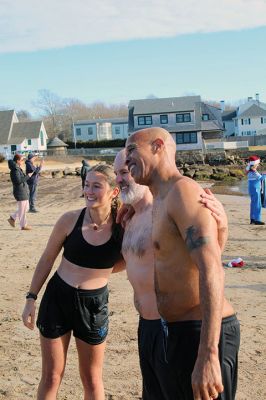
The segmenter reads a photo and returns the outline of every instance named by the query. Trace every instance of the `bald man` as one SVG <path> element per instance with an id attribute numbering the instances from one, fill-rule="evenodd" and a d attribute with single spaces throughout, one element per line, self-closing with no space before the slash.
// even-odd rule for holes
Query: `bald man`
<path id="1" fill-rule="evenodd" d="M 134 291 L 134 300 L 135 306 L 140 316 L 138 332 L 138 339 L 140 363 L 143 380 L 143 400 L 170 400 L 175 388 L 175 385 L 171 377 L 169 366 L 166 362 L 164 349 L 162 343 L 164 339 L 161 321 L 157 306 L 154 284 L 154 257 L 152 245 L 152 210 L 153 198 L 151 192 L 147 186 L 138 185 L 131 176 L 126 165 L 126 154 L 124 149 L 117 154 L 114 164 L 114 168 L 117 182 L 120 187 L 123 203 L 132 205 L 135 211 L 135 213 L 132 218 L 127 224 L 125 228 L 124 238 L 122 248 L 123 256 L 126 262 L 126 266 L 129 280 L 133 287 Z M 202 200 L 214 213 L 218 223 L 221 246 L 223 247 L 227 238 L 227 219 L 223 208 L 221 204 L 213 195 L 204 193 Z"/>
<path id="2" fill-rule="evenodd" d="M 239 324 L 232 307 L 224 297 L 224 273 L 221 262 L 221 253 L 215 220 L 211 217 L 211 212 L 203 206 L 200 200 L 204 190 L 195 181 L 181 175 L 176 167 L 175 160 L 176 144 L 168 132 L 159 128 L 149 128 L 137 132 L 128 138 L 126 146 L 127 156 L 126 161 L 130 172 L 136 183 L 148 186 L 153 196 L 152 225 L 152 243 L 155 260 L 155 288 L 158 310 L 164 321 L 164 345 L 171 385 L 171 393 L 168 398 L 184 400 L 234 399 L 236 390 L 237 370 L 237 356 L 239 345 Z"/>

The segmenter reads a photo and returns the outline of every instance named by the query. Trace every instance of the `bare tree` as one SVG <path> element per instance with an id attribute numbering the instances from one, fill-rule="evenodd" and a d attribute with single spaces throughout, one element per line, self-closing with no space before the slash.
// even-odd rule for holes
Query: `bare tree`
<path id="1" fill-rule="evenodd" d="M 32 119 L 32 117 L 30 113 L 26 110 L 20 110 L 16 112 L 19 122 L 24 122 L 33 120 Z"/>

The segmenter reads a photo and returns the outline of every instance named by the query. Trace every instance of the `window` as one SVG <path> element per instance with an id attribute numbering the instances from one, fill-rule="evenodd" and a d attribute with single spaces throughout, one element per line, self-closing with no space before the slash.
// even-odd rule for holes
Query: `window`
<path id="1" fill-rule="evenodd" d="M 181 114 L 176 114 L 176 123 L 178 123 L 191 122 L 191 117 L 190 113 L 183 113 Z"/>
<path id="2" fill-rule="evenodd" d="M 188 132 L 184 133 L 177 133 L 176 136 L 176 143 L 178 144 L 182 144 L 197 143 L 197 132 Z"/>
<path id="3" fill-rule="evenodd" d="M 81 128 L 76 128 L 76 136 L 81 136 Z"/>
<path id="4" fill-rule="evenodd" d="M 88 135 L 93 135 L 93 128 L 92 127 L 88 127 Z"/>
<path id="5" fill-rule="evenodd" d="M 139 117 L 138 118 L 138 125 L 152 125 L 152 116 L 141 116 Z"/>
<path id="6" fill-rule="evenodd" d="M 251 123 L 251 119 L 249 118 L 244 118 L 246 119 L 241 119 L 241 124 L 244 125 L 250 125 Z"/>
<path id="7" fill-rule="evenodd" d="M 202 114 L 202 120 L 204 121 L 208 121 L 209 119 L 209 114 Z"/>
<path id="8" fill-rule="evenodd" d="M 28 139 L 27 141 L 29 146 L 30 145 L 33 143 L 31 143 L 31 139 Z"/>
<path id="9" fill-rule="evenodd" d="M 168 115 L 160 115 L 160 123 L 163 124 L 168 124 Z"/>
<path id="10" fill-rule="evenodd" d="M 116 126 L 115 129 L 115 133 L 116 135 L 120 135 L 120 127 Z"/>
<path id="11" fill-rule="evenodd" d="M 11 152 L 15 152 L 17 150 L 17 146 L 15 145 L 11 145 Z"/>
<path id="12" fill-rule="evenodd" d="M 42 131 L 41 130 L 40 135 L 41 146 L 44 146 L 44 135 Z"/>
<path id="13" fill-rule="evenodd" d="M 266 123 L 266 117 L 261 117 L 261 124 L 262 124 Z"/>

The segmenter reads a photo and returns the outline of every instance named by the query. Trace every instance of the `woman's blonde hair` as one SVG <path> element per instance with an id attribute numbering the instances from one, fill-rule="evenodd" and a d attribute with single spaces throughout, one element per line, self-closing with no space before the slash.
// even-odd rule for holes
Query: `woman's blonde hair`
<path id="1" fill-rule="evenodd" d="M 89 169 L 88 173 L 92 171 L 100 173 L 105 176 L 106 180 L 112 189 L 113 189 L 118 186 L 116 182 L 116 176 L 114 172 L 114 168 L 107 164 L 105 164 L 99 163 Z M 111 208 L 111 212 L 113 221 L 112 226 L 112 231 L 115 238 L 116 239 L 121 239 L 121 235 L 123 235 L 123 231 L 121 227 L 121 226 L 116 224 L 116 218 L 118 210 L 119 209 L 121 204 L 119 198 L 118 199 L 119 194 L 114 198 L 112 199 Z"/>

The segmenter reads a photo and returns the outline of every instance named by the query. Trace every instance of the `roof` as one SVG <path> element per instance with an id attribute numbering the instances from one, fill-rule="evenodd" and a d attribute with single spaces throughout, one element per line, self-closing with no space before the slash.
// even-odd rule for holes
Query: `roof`
<path id="1" fill-rule="evenodd" d="M 67 147 L 69 146 L 57 137 L 55 137 L 51 139 L 47 142 L 47 148 L 56 147 Z"/>
<path id="2" fill-rule="evenodd" d="M 233 109 L 235 110 L 224 111 L 222 114 L 222 120 L 225 121 L 229 121 L 236 117 L 237 113 L 237 109 Z"/>
<path id="3" fill-rule="evenodd" d="M 14 116 L 15 113 L 14 110 L 3 110 L 5 111 L 0 111 L 0 144 L 7 144 L 10 133 L 11 127 L 12 127 L 12 123 Z"/>
<path id="4" fill-rule="evenodd" d="M 29 122 L 14 123 L 13 125 L 12 134 L 8 142 L 6 143 L 11 144 L 18 144 L 22 142 L 25 138 L 30 139 L 32 139 L 39 138 L 42 122 L 43 121 L 31 121 Z"/>
<path id="5" fill-rule="evenodd" d="M 266 109 L 259 106 L 255 104 L 252 104 L 250 107 L 241 113 L 240 113 L 236 116 L 239 118 L 256 117 L 266 116 Z"/>
<path id="6" fill-rule="evenodd" d="M 74 122 L 74 125 L 84 125 L 102 123 L 109 123 L 107 122 L 114 124 L 127 124 L 128 122 L 128 117 L 117 117 L 119 118 L 115 118 L 97 119 L 83 120 L 79 120 Z"/>
<path id="7" fill-rule="evenodd" d="M 134 115 L 159 114 L 175 112 L 189 111 L 193 111 L 195 108 L 195 104 L 201 102 L 201 96 L 186 96 L 182 97 L 175 97 L 154 99 L 150 99 L 130 100 L 128 108 L 134 108 Z"/>

